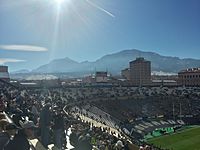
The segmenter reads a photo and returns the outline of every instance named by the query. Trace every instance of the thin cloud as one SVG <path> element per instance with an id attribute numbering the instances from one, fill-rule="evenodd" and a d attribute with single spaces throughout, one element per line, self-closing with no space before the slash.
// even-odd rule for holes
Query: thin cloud
<path id="1" fill-rule="evenodd" d="M 0 65 L 2 65 L 6 63 L 14 63 L 21 62 L 25 62 L 26 60 L 15 59 L 9 58 L 0 58 Z"/>
<path id="2" fill-rule="evenodd" d="M 33 45 L 0 45 L 0 49 L 5 50 L 21 51 L 28 51 L 37 52 L 48 51 L 48 49 L 44 47 L 35 46 Z"/>
<path id="3" fill-rule="evenodd" d="M 110 12 L 101 7 L 94 3 L 88 0 L 86 0 L 87 3 L 100 10 L 108 15 L 113 18 L 117 17 L 116 16 Z"/>

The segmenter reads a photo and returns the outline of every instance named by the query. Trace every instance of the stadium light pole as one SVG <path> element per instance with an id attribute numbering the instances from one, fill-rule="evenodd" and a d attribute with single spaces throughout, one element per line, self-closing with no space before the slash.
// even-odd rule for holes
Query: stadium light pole
<path id="1" fill-rule="evenodd" d="M 181 116 L 182 112 L 181 107 L 181 102 L 180 105 L 180 115 L 179 113 L 180 117 L 180 121 L 182 117 Z"/>
<path id="2" fill-rule="evenodd" d="M 174 102 L 173 105 L 173 119 L 175 122 L 175 113 Z"/>

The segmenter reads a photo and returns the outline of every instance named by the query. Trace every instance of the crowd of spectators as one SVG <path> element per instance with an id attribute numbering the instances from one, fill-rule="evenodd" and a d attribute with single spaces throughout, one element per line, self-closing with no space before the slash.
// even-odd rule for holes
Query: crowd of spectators
<path id="1" fill-rule="evenodd" d="M 19 149 L 22 150 L 33 148 L 33 146 L 29 140 L 36 138 L 40 139 L 41 143 L 42 143 L 42 147 L 47 149 L 49 144 L 53 143 L 58 149 L 62 149 L 65 139 L 64 141 L 65 134 L 64 136 L 65 125 L 64 114 L 61 105 L 63 106 L 63 103 L 60 101 L 52 101 L 52 99 L 49 99 L 49 95 L 43 94 L 37 92 L 27 92 L 27 90 L 17 88 L 9 84 L 10 83 L 1 82 L 0 88 L 0 110 L 2 118 L 1 119 L 1 126 L 0 128 L 3 134 L 2 134 L 0 142 L 0 149 L 9 150 Z"/>
<path id="2" fill-rule="evenodd" d="M 36 148 L 34 144 L 31 140 L 33 139 L 37 139 L 41 142 L 40 149 L 48 149 L 49 144 L 53 144 L 58 149 L 66 149 L 66 136 L 65 132 L 71 125 L 72 131 L 70 138 L 70 143 L 75 147 L 73 148 L 79 150 L 102 149 L 115 150 L 121 149 L 125 149 L 126 145 L 125 141 L 119 140 L 120 138 L 108 133 L 108 130 L 105 128 L 91 126 L 91 123 L 85 123 L 79 119 L 74 119 L 70 117 L 73 115 L 68 112 L 64 113 L 63 107 L 68 103 L 63 101 L 58 90 L 52 91 L 46 90 L 46 91 L 19 89 L 7 83 L 1 82 L 0 96 L 1 94 L 0 107 L 1 114 L 0 123 L 0 149 L 5 150 L 11 150 L 16 149 L 25 150 L 34 149 Z"/>
<path id="3" fill-rule="evenodd" d="M 86 149 L 91 150 L 89 149 L 100 150 L 120 150 L 122 149 L 127 150 L 131 149 L 131 145 L 132 147 L 134 146 L 130 144 L 132 143 L 128 143 L 128 140 L 123 139 L 114 135 L 115 133 L 113 132 L 110 134 L 109 128 L 104 127 L 97 127 L 91 124 L 92 123 L 86 121 L 72 125 L 72 133 L 70 136 L 70 140 L 71 144 L 79 150 Z"/>
<path id="4" fill-rule="evenodd" d="M 178 110 L 179 104 L 182 103 L 182 113 L 188 112 L 194 114 L 199 114 L 200 109 L 199 102 L 200 88 L 166 88 L 150 87 L 146 88 L 130 87 L 100 87 L 66 88 L 44 89 L 40 88 L 30 89 L 25 89 L 11 85 L 10 83 L 0 81 L 0 150 L 20 149 L 20 150 L 33 148 L 35 147 L 31 140 L 32 139 L 38 139 L 41 143 L 41 147 L 46 150 L 51 143 L 58 149 L 66 149 L 66 132 L 71 126 L 72 130 L 72 133 L 70 137 L 72 146 L 73 145 L 75 149 L 85 150 L 82 148 L 86 145 L 91 148 L 110 150 L 115 149 L 130 149 L 131 142 L 121 137 L 117 137 L 113 134 L 109 132 L 109 128 L 95 127 L 94 124 L 88 122 L 86 123 L 82 120 L 77 118 L 74 120 L 70 111 L 71 106 L 81 105 L 82 106 L 92 103 L 97 108 L 108 113 L 109 115 L 105 114 L 106 118 L 112 119 L 116 118 L 120 121 L 131 120 L 141 117 L 150 117 L 158 115 L 163 115 L 170 114 L 172 111 L 168 108 L 172 108 L 172 104 L 176 105 L 174 110 Z M 104 123 L 105 119 L 99 113 L 99 117 L 97 121 Z M 143 149 L 147 150 L 153 148 L 148 146 L 144 146 Z M 69 106 L 67 109 L 63 110 L 64 106 Z M 179 113 L 179 111 L 175 111 L 175 115 Z"/>

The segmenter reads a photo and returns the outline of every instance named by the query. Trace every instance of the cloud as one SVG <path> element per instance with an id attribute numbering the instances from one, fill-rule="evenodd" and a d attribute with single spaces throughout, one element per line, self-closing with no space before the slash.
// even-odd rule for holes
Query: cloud
<path id="1" fill-rule="evenodd" d="M 21 62 L 25 62 L 27 60 L 22 60 L 9 58 L 0 58 L 0 65 L 2 65 L 6 63 L 12 63 Z"/>
<path id="2" fill-rule="evenodd" d="M 101 7 L 94 3 L 88 0 L 86 0 L 87 3 L 100 10 L 105 13 L 111 17 L 115 18 L 115 15 Z"/>
<path id="3" fill-rule="evenodd" d="M 21 51 L 30 51 L 35 52 L 48 51 L 48 49 L 44 47 L 35 46 L 31 45 L 0 45 L 0 49 L 4 50 L 8 50 Z"/>

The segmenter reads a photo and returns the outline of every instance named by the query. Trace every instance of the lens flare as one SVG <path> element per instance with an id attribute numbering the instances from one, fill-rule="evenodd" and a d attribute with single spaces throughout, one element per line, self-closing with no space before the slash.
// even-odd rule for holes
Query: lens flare
<path id="1" fill-rule="evenodd" d="M 59 4 L 63 3 L 65 1 L 63 0 L 55 0 L 56 3 Z"/>

